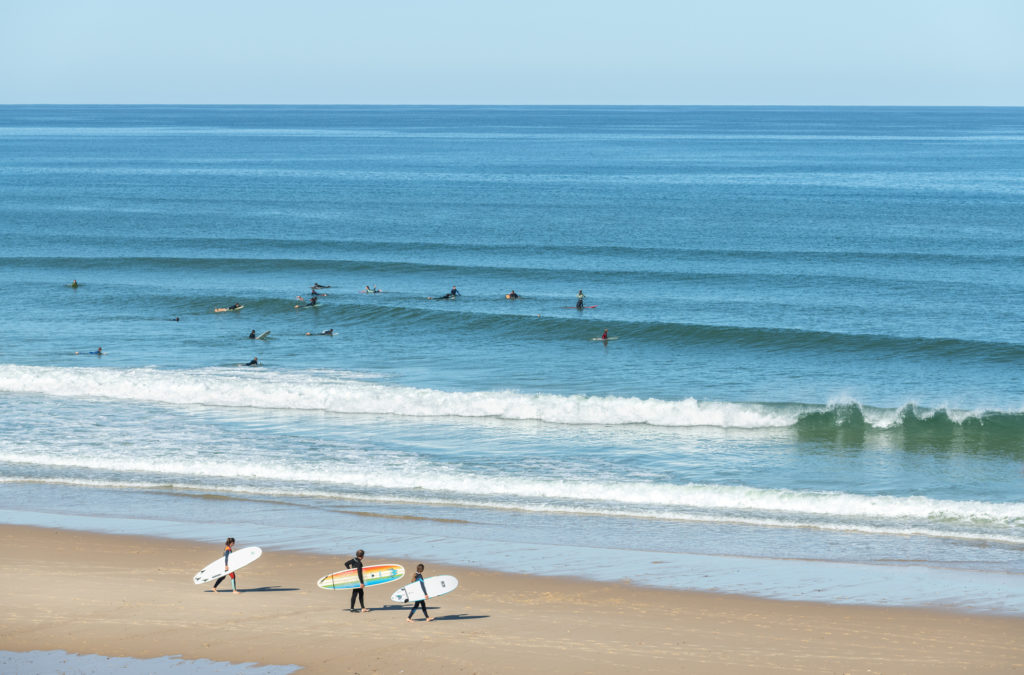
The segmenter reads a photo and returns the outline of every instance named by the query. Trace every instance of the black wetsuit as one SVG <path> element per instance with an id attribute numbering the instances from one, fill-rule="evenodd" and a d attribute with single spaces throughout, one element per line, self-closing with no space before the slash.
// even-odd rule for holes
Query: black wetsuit
<path id="1" fill-rule="evenodd" d="M 363 564 L 360 559 L 354 557 L 345 563 L 345 568 L 348 569 L 356 568 L 357 574 L 360 584 L 364 583 L 362 571 Z M 355 609 L 355 602 L 358 597 L 361 609 L 365 608 L 364 601 L 364 591 L 363 587 L 353 588 L 350 603 L 350 609 Z"/>
<path id="2" fill-rule="evenodd" d="M 252 330 L 249 336 L 248 335 L 249 339 L 254 339 L 256 338 L 256 334 L 255 330 Z"/>
<path id="3" fill-rule="evenodd" d="M 416 601 L 415 602 L 407 618 L 412 618 L 417 609 L 422 609 L 424 616 L 429 619 L 429 615 L 427 614 L 426 601 L 425 599 Z M 418 581 L 425 596 L 427 595 L 427 592 L 422 574 L 417 572 L 414 577 L 414 582 Z"/>

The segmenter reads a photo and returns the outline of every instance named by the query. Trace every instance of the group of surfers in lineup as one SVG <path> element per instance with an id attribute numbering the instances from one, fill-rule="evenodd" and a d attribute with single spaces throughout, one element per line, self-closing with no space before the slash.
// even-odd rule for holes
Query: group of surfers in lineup
<path id="1" fill-rule="evenodd" d="M 359 587 L 352 589 L 350 601 L 350 612 L 356 612 L 355 603 L 358 598 L 360 607 L 359 614 L 371 611 L 365 607 L 364 596 L 365 587 L 362 570 L 365 551 L 359 548 L 352 559 L 345 562 L 345 569 L 355 569 L 360 583 Z M 407 618 L 407 622 L 413 622 L 413 617 L 417 609 L 421 609 L 426 621 L 434 621 L 433 617 L 428 616 L 426 602 L 429 598 L 423 576 L 425 566 L 421 563 L 416 566 L 413 583 L 419 582 L 426 599 L 415 601 L 413 606 Z M 229 572 L 229 556 L 233 551 L 236 541 L 233 537 L 228 537 L 225 543 L 224 556 L 224 567 L 226 574 L 219 577 L 214 581 L 213 592 L 218 592 L 217 588 L 225 578 L 230 578 L 233 593 L 238 593 L 236 572 Z"/>
<path id="2" fill-rule="evenodd" d="M 301 296 L 295 296 L 307 304 L 294 307 L 309 307 L 316 306 L 319 298 L 328 295 L 320 290 L 332 287 L 328 285 L 324 285 L 314 282 L 310 289 L 308 301 Z M 441 296 L 427 298 L 435 300 L 451 300 L 462 295 L 454 284 L 448 293 Z M 576 310 L 583 310 L 585 296 L 581 288 L 576 295 Z M 216 308 L 217 312 L 240 310 L 245 306 L 237 302 L 225 308 Z M 375 286 L 366 285 L 361 292 L 370 295 L 384 292 Z M 334 336 L 333 328 L 318 333 L 306 332 L 305 336 Z M 514 300 L 522 298 L 514 289 L 505 295 L 505 299 Z M 249 366 L 259 366 L 258 358 L 254 356 L 252 360 L 244 365 Z M 607 328 L 598 339 L 606 342 L 609 338 Z M 102 347 L 98 347 L 95 351 L 86 352 L 89 354 L 103 355 Z M 247 337 L 256 340 L 257 336 L 254 328 Z M 76 289 L 79 285 L 76 279 L 69 286 Z M 175 317 L 172 321 L 180 321 L 180 317 Z M 82 353 L 75 351 L 76 355 Z"/>

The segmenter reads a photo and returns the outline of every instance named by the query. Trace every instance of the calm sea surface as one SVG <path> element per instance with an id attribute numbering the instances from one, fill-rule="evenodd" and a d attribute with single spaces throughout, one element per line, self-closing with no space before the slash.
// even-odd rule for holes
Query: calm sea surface
<path id="1" fill-rule="evenodd" d="M 575 574 L 658 585 L 830 601 L 944 605 L 1024 614 L 1024 109 L 925 108 L 13 107 L 0 111 L 0 521 L 210 539 L 213 556 L 227 534 L 246 544 L 405 556 L 542 574 Z M 328 287 L 315 307 L 304 307 L 314 282 Z M 574 309 L 580 289 L 593 309 Z M 454 284 L 462 297 L 438 301 Z"/>

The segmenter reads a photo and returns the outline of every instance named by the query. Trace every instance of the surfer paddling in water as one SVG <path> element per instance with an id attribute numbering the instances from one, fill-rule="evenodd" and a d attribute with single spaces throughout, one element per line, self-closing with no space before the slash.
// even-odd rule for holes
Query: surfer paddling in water
<path id="1" fill-rule="evenodd" d="M 426 602 L 429 598 L 423 576 L 424 566 L 421 562 L 416 568 L 416 573 L 414 577 L 414 583 L 419 582 L 421 588 L 424 594 L 424 600 L 416 600 L 407 618 L 407 622 L 413 622 L 413 617 L 417 609 L 422 609 L 426 621 L 435 620 L 427 614 Z"/>
<path id="2" fill-rule="evenodd" d="M 230 577 L 233 593 L 238 593 L 236 582 L 236 574 L 233 572 L 228 572 L 229 568 L 229 556 L 233 549 L 236 539 L 228 537 L 225 543 L 224 560 L 224 568 L 227 573 L 216 580 L 213 587 L 213 592 L 218 592 L 217 588 L 226 577 Z"/>
<path id="3" fill-rule="evenodd" d="M 368 612 L 369 610 L 365 608 L 364 599 L 364 591 L 365 585 L 362 571 L 364 551 L 361 549 L 356 552 L 354 557 L 345 563 L 345 569 L 356 569 L 359 582 L 359 588 L 353 588 L 350 603 L 350 611 L 355 611 L 355 603 L 357 598 L 359 599 L 361 612 Z"/>

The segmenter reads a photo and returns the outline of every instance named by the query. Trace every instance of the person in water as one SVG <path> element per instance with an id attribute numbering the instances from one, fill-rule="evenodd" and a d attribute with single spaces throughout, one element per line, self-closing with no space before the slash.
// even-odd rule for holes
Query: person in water
<path id="1" fill-rule="evenodd" d="M 226 574 L 218 578 L 215 582 L 213 588 L 213 592 L 218 592 L 217 588 L 226 577 L 230 577 L 233 593 L 238 593 L 236 581 L 236 574 L 233 572 L 228 572 L 229 566 L 229 556 L 232 552 L 235 542 L 234 538 L 228 537 L 225 543 L 224 558 L 224 567 Z"/>
<path id="2" fill-rule="evenodd" d="M 228 307 L 228 310 L 235 310 L 241 308 L 241 306 L 239 303 L 235 303 Z"/>
<path id="3" fill-rule="evenodd" d="M 333 336 L 334 334 L 333 329 L 327 329 L 316 335 L 327 336 Z M 310 336 L 314 335 L 314 334 L 310 332 L 306 332 L 304 336 Z"/>
<path id="4" fill-rule="evenodd" d="M 454 284 L 450 292 L 436 299 L 453 299 L 461 295 L 461 294 L 457 289 Z"/>
<path id="5" fill-rule="evenodd" d="M 102 347 L 97 347 L 97 349 L 94 353 L 97 355 L 101 355 L 103 354 Z"/>
<path id="6" fill-rule="evenodd" d="M 249 366 L 257 366 L 259 365 L 258 360 L 258 358 L 254 356 L 252 360 L 246 364 L 244 365 Z"/>
<path id="7" fill-rule="evenodd" d="M 354 557 L 345 563 L 345 569 L 356 569 L 360 585 L 352 591 L 350 603 L 350 611 L 355 611 L 355 603 L 357 598 L 359 599 L 361 612 L 368 612 L 364 603 L 364 593 L 365 585 L 362 572 L 364 552 L 361 548 L 356 553 Z"/>
<path id="8" fill-rule="evenodd" d="M 322 285 L 316 282 L 314 282 L 313 288 L 318 289 L 326 288 L 330 288 L 330 286 Z"/>
<path id="9" fill-rule="evenodd" d="M 608 330 L 606 327 L 603 332 L 600 338 L 601 340 L 605 340 L 606 342 L 609 338 L 608 337 Z"/>
<path id="10" fill-rule="evenodd" d="M 249 339 L 256 339 L 256 332 L 253 328 L 248 336 Z"/>
<path id="11" fill-rule="evenodd" d="M 576 309 L 580 310 L 584 307 L 583 303 L 585 296 L 581 288 L 577 294 Z"/>
<path id="12" fill-rule="evenodd" d="M 79 285 L 76 279 L 74 279 L 70 286 L 73 288 L 77 288 Z"/>
<path id="13" fill-rule="evenodd" d="M 520 296 L 513 290 L 511 290 L 506 296 L 507 300 L 508 299 L 514 300 L 519 298 Z"/>
<path id="14" fill-rule="evenodd" d="M 430 599 L 423 578 L 424 565 L 422 563 L 417 565 L 413 582 L 419 582 L 425 597 L 424 600 L 416 600 L 407 618 L 407 622 L 413 622 L 412 618 L 417 609 L 422 609 L 424 616 L 428 622 L 434 619 L 427 614 L 426 600 Z"/>

